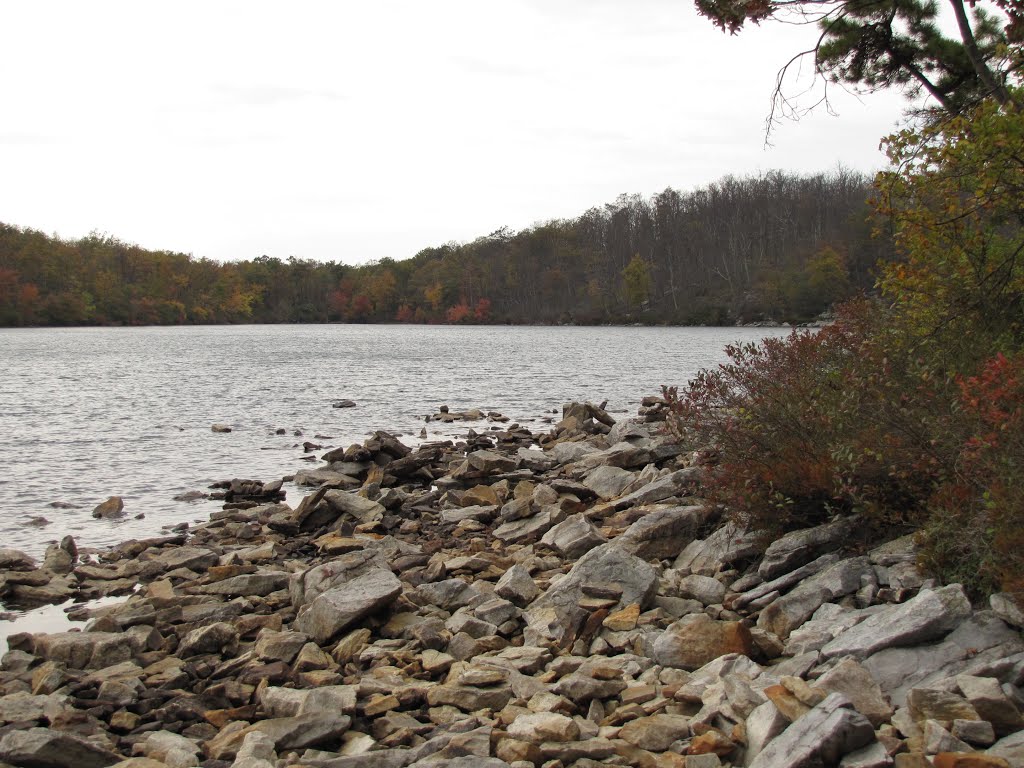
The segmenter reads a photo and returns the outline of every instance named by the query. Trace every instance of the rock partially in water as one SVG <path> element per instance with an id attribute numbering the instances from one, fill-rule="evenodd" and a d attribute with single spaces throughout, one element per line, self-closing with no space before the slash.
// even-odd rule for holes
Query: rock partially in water
<path id="1" fill-rule="evenodd" d="M 92 512 L 92 517 L 100 519 L 115 519 L 125 516 L 123 497 L 115 496 L 111 496 L 105 501 L 95 507 Z"/>

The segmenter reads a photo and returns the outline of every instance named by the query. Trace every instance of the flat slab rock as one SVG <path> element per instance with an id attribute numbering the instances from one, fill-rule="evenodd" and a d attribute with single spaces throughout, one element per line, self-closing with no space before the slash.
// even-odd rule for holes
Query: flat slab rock
<path id="1" fill-rule="evenodd" d="M 390 570 L 377 569 L 347 582 L 343 586 L 325 591 L 313 600 L 298 617 L 295 623 L 298 630 L 308 635 L 320 644 L 326 643 L 355 622 L 391 603 L 402 592 L 402 583 Z"/>

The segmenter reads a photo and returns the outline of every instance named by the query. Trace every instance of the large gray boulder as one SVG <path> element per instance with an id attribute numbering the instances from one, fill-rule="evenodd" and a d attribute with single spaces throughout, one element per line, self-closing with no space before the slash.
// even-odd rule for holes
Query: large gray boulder
<path id="1" fill-rule="evenodd" d="M 618 605 L 624 607 L 635 603 L 644 608 L 653 597 L 657 584 L 657 574 L 649 564 L 618 547 L 612 542 L 591 550 L 581 557 L 569 572 L 532 603 L 524 614 L 527 622 L 525 633 L 526 643 L 530 645 L 543 645 L 549 642 L 562 642 L 586 617 L 586 612 L 579 607 L 586 587 L 604 588 L 620 594 Z"/>
<path id="2" fill-rule="evenodd" d="M 675 558 L 680 554 L 684 547 L 693 541 L 697 533 L 713 513 L 707 507 L 700 505 L 677 506 L 655 509 L 632 523 L 627 530 L 613 541 L 613 545 L 645 560 Z"/>
<path id="3" fill-rule="evenodd" d="M 863 576 L 873 573 L 872 565 L 866 556 L 840 561 L 803 581 L 791 591 L 773 602 L 763 609 L 758 619 L 757 626 L 775 633 L 782 640 L 787 639 L 792 631 L 808 620 L 821 605 L 858 590 Z"/>
<path id="4" fill-rule="evenodd" d="M 834 693 L 801 717 L 775 738 L 750 762 L 749 768 L 809 768 L 825 765 L 835 765 L 844 755 L 867 745 L 875 739 L 874 729 L 868 719 L 853 709 L 850 701 L 840 694 Z"/>
<path id="5" fill-rule="evenodd" d="M 738 561 L 753 558 L 761 552 L 761 534 L 757 532 L 749 532 L 728 521 L 705 539 L 693 541 L 684 548 L 673 564 L 674 569 L 704 576 L 713 576 L 721 568 L 725 568 Z"/>
<path id="6" fill-rule="evenodd" d="M 684 495 L 699 481 L 702 471 L 699 467 L 691 467 L 676 471 L 666 476 L 653 481 L 622 497 L 612 502 L 612 506 L 617 510 L 640 505 L 656 503 L 675 496 Z"/>
<path id="7" fill-rule="evenodd" d="M 758 569 L 758 573 L 763 579 L 768 580 L 809 562 L 822 553 L 836 548 L 836 545 L 848 538 L 860 521 L 855 517 L 846 517 L 817 527 L 790 532 L 770 544 Z"/>
<path id="8" fill-rule="evenodd" d="M 299 615 L 295 623 L 298 630 L 307 634 L 320 644 L 326 643 L 358 620 L 388 605 L 401 593 L 402 587 L 400 580 L 389 570 L 378 569 L 365 574 L 337 588 L 327 590 L 314 599 Z"/>
<path id="9" fill-rule="evenodd" d="M 851 656 L 862 659 L 880 650 L 895 646 L 905 646 L 929 642 L 944 636 L 971 614 L 970 602 L 959 583 L 932 590 L 924 590 L 906 603 L 896 605 L 873 615 L 837 636 L 822 649 L 823 657 Z"/>
<path id="10" fill-rule="evenodd" d="M 570 517 L 550 529 L 541 539 L 541 543 L 554 549 L 565 558 L 576 559 L 595 547 L 608 541 L 582 513 Z"/>
<path id="11" fill-rule="evenodd" d="M 943 682 L 960 674 L 990 674 L 992 669 L 1006 668 L 1008 676 L 1005 681 L 1012 682 L 1014 662 L 1006 662 L 1024 651 L 1024 642 L 1019 633 L 987 611 L 979 611 L 970 616 L 940 642 L 915 646 L 886 648 L 866 658 L 862 663 L 896 707 L 902 704 L 908 691 L 914 688 L 939 687 Z"/>
<path id="12" fill-rule="evenodd" d="M 619 467 L 607 465 L 601 465 L 592 470 L 583 481 L 583 485 L 592 490 L 603 500 L 610 500 L 619 496 L 635 481 L 636 477 L 634 473 Z"/>

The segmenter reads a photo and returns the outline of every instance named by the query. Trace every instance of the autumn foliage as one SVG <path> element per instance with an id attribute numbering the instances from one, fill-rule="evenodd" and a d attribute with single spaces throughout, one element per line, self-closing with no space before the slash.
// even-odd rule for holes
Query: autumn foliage
<path id="1" fill-rule="evenodd" d="M 684 391 L 666 391 L 673 411 L 668 425 L 680 440 L 701 451 L 709 470 L 708 493 L 746 525 L 762 529 L 803 527 L 835 514 L 860 514 L 866 527 L 917 531 L 923 565 L 943 579 L 962 581 L 979 594 L 1002 588 L 1024 597 L 1024 265 L 1024 115 L 986 103 L 967 116 L 888 139 L 892 169 L 878 176 L 879 225 L 892 231 L 900 248 L 900 259 L 883 266 L 879 297 L 850 302 L 839 309 L 836 323 L 825 329 L 728 349 L 729 362 L 700 374 Z"/>

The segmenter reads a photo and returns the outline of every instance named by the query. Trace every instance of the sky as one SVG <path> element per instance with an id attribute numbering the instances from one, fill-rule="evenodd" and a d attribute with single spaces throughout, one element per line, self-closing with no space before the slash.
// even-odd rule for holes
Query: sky
<path id="1" fill-rule="evenodd" d="M 878 140 L 899 126 L 906 102 L 895 92 L 858 96 L 832 88 L 833 115 L 820 108 L 802 120 L 779 124 L 766 147 L 764 129 L 777 69 L 816 39 L 814 28 L 769 23 L 729 37 L 696 13 L 690 0 L 413 0 L 179 1 L 169 3 L 34 0 L 0 5 L 0 221 L 74 239 L 95 231 L 150 248 L 227 261 L 266 255 L 359 263 L 382 258 L 406 259 L 428 246 L 472 240 L 506 226 L 516 231 L 542 221 L 574 217 L 625 192 L 649 196 L 670 186 L 685 192 L 723 177 L 779 169 L 811 173 L 843 167 L 871 172 L 885 165 Z M 806 65 L 803 78 L 787 87 L 794 95 L 810 84 Z M 811 105 L 820 91 L 800 101 Z"/>

